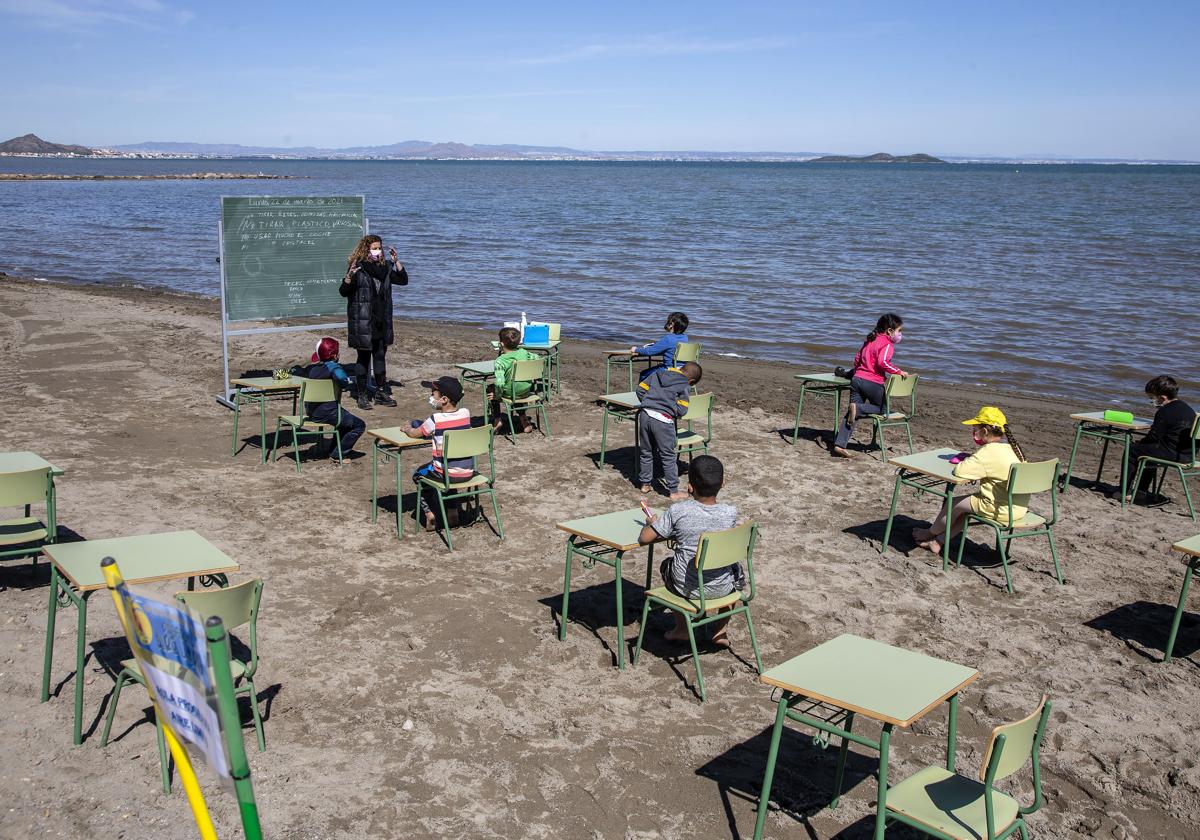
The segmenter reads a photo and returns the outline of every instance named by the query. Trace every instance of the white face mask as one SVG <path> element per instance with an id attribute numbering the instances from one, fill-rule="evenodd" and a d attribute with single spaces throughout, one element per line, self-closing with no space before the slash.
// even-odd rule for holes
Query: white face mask
<path id="1" fill-rule="evenodd" d="M 431 394 L 427 399 L 431 407 L 437 408 L 439 405 L 439 399 Z"/>
<path id="2" fill-rule="evenodd" d="M 370 249 L 370 258 L 377 261 L 382 259 L 383 255 L 383 251 L 380 249 Z"/>

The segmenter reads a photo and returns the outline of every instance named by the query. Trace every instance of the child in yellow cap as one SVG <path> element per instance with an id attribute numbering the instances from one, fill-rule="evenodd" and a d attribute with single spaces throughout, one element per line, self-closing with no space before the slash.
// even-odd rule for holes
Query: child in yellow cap
<path id="1" fill-rule="evenodd" d="M 958 533 L 967 514 L 971 513 L 998 521 L 1008 522 L 1008 479 L 1011 465 L 1027 460 L 1002 411 L 995 406 L 985 406 L 972 418 L 962 423 L 973 427 L 973 439 L 978 449 L 955 466 L 954 474 L 958 477 L 979 482 L 979 488 L 973 495 L 956 497 L 951 508 L 951 523 L 948 538 L 952 538 Z M 944 508 L 929 528 L 914 528 L 913 539 L 918 545 L 936 554 L 942 551 L 942 536 L 946 531 L 946 517 Z M 1012 508 L 1013 520 L 1019 519 L 1025 515 L 1028 495 L 1014 495 Z"/>

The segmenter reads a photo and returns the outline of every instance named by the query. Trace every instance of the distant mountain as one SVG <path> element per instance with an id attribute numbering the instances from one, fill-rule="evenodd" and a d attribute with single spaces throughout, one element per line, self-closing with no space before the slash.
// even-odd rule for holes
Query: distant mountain
<path id="1" fill-rule="evenodd" d="M 92 155 L 96 154 L 95 150 L 80 145 L 67 145 L 52 143 L 44 140 L 31 133 L 0 143 L 0 154 L 61 154 Z"/>
<path id="2" fill-rule="evenodd" d="M 828 155 L 815 158 L 810 162 L 819 163 L 924 163 L 946 163 L 946 161 L 930 155 L 921 153 L 901 156 L 895 156 L 885 153 L 877 153 L 872 155 L 862 156 Z"/>

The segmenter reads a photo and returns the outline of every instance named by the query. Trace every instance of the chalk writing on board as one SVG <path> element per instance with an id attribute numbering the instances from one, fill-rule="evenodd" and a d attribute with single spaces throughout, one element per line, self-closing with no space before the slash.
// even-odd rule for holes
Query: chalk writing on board
<path id="1" fill-rule="evenodd" d="M 346 259 L 364 231 L 362 197 L 247 196 L 222 198 L 223 265 L 227 320 L 253 320 L 312 315 L 333 315 L 344 311 L 345 302 L 336 291 L 346 268 Z"/>

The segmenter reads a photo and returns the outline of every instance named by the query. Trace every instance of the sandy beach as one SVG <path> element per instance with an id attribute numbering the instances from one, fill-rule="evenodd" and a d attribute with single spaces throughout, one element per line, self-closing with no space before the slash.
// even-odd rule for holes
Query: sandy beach
<path id="1" fill-rule="evenodd" d="M 370 523 L 370 457 L 340 469 L 321 461 L 261 465 L 254 445 L 230 458 L 231 414 L 212 397 L 222 387 L 218 305 L 213 299 L 137 289 L 55 285 L 5 277 L 0 278 L 0 336 L 11 358 L 3 451 L 32 450 L 66 470 L 58 485 L 60 536 L 69 541 L 194 528 L 265 584 L 259 627 L 259 678 L 268 751 L 256 751 L 247 713 L 244 732 L 266 836 L 282 838 L 718 838 L 751 836 L 774 709 L 770 692 L 755 676 L 744 621 L 731 625 L 732 650 L 703 653 L 708 702 L 699 702 L 687 650 L 660 639 L 669 618 L 654 615 L 639 666 L 617 670 L 613 645 L 635 639 L 645 552 L 627 556 L 625 626 L 614 628 L 612 574 L 608 568 L 576 569 L 566 641 L 557 638 L 565 538 L 556 521 L 635 507 L 630 426 L 610 431 L 611 463 L 598 470 L 605 345 L 564 338 L 561 395 L 549 410 L 553 438 L 496 439 L 497 487 L 507 538 L 501 543 L 482 522 L 457 531 L 452 554 L 435 535 L 410 531 L 398 542 L 389 511 Z M 1016 544 L 1009 595 L 996 556 L 977 532 L 962 567 L 942 574 L 939 561 L 913 544 L 908 533 L 934 516 L 936 502 L 902 495 L 891 551 L 879 553 L 895 472 L 862 450 L 853 461 L 835 461 L 817 441 L 832 425 L 829 401 L 806 405 L 800 442 L 789 445 L 800 366 L 705 357 L 702 390 L 716 394 L 712 450 L 727 466 L 723 499 L 760 525 L 754 619 L 767 668 L 846 632 L 975 667 L 983 674 L 961 697 L 958 768 L 974 776 L 992 726 L 1025 716 L 1047 692 L 1055 704 L 1042 752 L 1045 805 L 1028 820 L 1036 838 L 1177 838 L 1200 835 L 1200 764 L 1194 744 L 1200 683 L 1200 604 L 1193 595 L 1171 663 L 1160 661 L 1185 566 L 1170 545 L 1197 532 L 1172 476 L 1165 508 L 1125 508 L 1080 480 L 1061 497 L 1057 536 L 1067 584 L 1058 585 L 1044 540 Z M 51 701 L 38 703 L 49 577 L 45 561 L 0 560 L 1 837 L 189 838 L 195 830 L 177 781 L 170 797 L 160 792 L 153 723 L 141 688 L 125 689 L 108 747 L 99 746 L 112 668 L 127 652 L 108 596 L 90 602 L 83 745 L 70 744 L 74 610 L 59 612 Z M 810 731 L 786 731 L 764 837 L 864 839 L 873 827 L 876 758 L 854 746 L 841 807 L 827 811 L 836 752 L 814 748 Z M 970 445 L 962 421 L 986 403 L 1005 410 L 1031 459 L 1069 456 L 1075 412 L 1107 407 L 920 382 L 915 448 Z M 454 325 L 398 320 L 388 370 L 403 379 L 398 406 L 365 412 L 368 428 L 402 425 L 429 412 L 419 381 L 454 372 L 453 363 L 488 359 L 493 333 Z M 307 359 L 318 335 L 292 332 L 233 340 L 231 372 L 287 367 Z M 944 759 L 946 716 L 940 709 L 892 739 L 892 781 Z M 205 789 L 221 837 L 239 836 L 236 801 L 204 774 Z M 1075 474 L 1094 476 L 1100 447 L 1083 442 Z M 1025 770 L 1003 786 L 1028 802 L 1031 787 Z M 693 312 L 694 340 L 704 341 L 703 314 Z M 1127 408 L 1146 411 L 1142 394 L 1130 393 Z M 480 393 L 468 389 L 466 403 L 479 414 Z"/>

